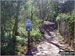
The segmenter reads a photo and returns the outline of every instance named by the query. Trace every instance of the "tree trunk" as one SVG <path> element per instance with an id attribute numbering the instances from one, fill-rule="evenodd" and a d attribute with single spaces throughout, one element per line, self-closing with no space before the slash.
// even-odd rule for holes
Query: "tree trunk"
<path id="1" fill-rule="evenodd" d="M 18 35 L 18 19 L 20 6 L 20 2 L 19 0 L 16 8 L 16 11 L 15 22 L 13 30 L 13 34 L 16 35 Z"/>

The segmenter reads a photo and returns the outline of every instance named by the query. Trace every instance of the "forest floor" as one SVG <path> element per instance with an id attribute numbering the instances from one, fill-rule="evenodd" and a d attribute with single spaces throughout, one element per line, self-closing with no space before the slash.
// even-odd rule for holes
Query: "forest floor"
<path id="1" fill-rule="evenodd" d="M 53 22 L 45 21 L 44 22 L 44 27 L 45 33 L 43 37 L 41 42 L 35 46 L 36 47 L 36 51 L 35 48 L 33 48 L 33 53 L 32 51 L 33 55 L 34 56 L 61 56 L 59 53 L 59 51 L 62 51 L 68 48 L 68 49 L 72 50 L 73 49 L 66 44 L 64 44 L 63 40 L 62 42 L 63 38 L 60 39 L 59 34 L 60 36 L 59 32 L 57 32 L 55 28 L 55 24 Z"/>

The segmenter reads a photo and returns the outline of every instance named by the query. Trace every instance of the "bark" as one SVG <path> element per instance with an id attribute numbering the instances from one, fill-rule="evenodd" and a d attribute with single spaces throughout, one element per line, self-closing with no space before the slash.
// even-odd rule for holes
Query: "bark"
<path id="1" fill-rule="evenodd" d="M 6 9 L 4 8 L 5 6 L 5 2 L 2 2 L 1 0 L 1 36 L 3 39 L 5 32 L 4 34 L 5 25 L 6 19 L 5 21 L 4 13 L 3 9 Z"/>
<path id="2" fill-rule="evenodd" d="M 19 13 L 20 6 L 20 2 L 19 0 L 16 8 L 16 11 L 15 22 L 13 30 L 13 34 L 18 35 L 19 34 L 18 31 L 18 23 L 19 17 L 18 19 Z"/>

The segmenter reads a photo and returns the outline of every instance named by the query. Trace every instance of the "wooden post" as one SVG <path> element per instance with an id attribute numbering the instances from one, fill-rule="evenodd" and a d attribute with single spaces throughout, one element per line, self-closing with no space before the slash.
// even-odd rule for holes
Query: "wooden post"
<path id="1" fill-rule="evenodd" d="M 26 55 L 28 55 L 32 56 L 31 48 L 31 44 L 30 35 L 30 31 L 28 31 L 28 47 Z"/>

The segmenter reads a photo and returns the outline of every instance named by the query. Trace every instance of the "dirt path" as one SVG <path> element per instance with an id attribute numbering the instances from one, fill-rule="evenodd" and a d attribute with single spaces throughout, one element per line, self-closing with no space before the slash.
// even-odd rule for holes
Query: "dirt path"
<path id="1" fill-rule="evenodd" d="M 41 40 L 41 42 L 39 44 L 35 45 L 35 48 L 32 48 L 32 54 L 34 54 L 29 56 L 61 56 L 59 53 L 59 51 L 63 51 L 67 48 L 68 48 L 72 51 L 71 47 L 70 47 L 66 44 L 64 42 L 63 40 L 62 42 L 63 38 L 60 40 L 58 35 L 59 35 L 59 32 L 56 31 L 55 24 L 51 22 L 45 21 L 44 23 L 44 27 L 43 27 L 45 31 L 45 33 Z M 23 53 L 23 55 L 27 54 L 24 52 L 26 51 L 21 52 Z M 61 41 L 61 43 L 59 42 L 60 41 Z M 22 55 L 21 54 L 21 56 L 22 56 Z"/>
<path id="2" fill-rule="evenodd" d="M 33 52 L 34 54 L 34 56 L 61 56 L 59 54 L 59 50 L 60 50 L 58 45 L 53 44 L 56 43 L 58 43 L 57 38 L 57 37 L 54 27 L 55 29 L 55 24 L 54 23 L 45 21 L 44 24 L 44 28 L 45 32 L 44 36 L 42 40 L 44 40 L 39 44 L 37 46 L 37 51 Z"/>

